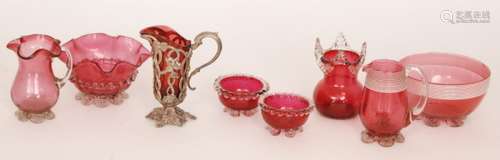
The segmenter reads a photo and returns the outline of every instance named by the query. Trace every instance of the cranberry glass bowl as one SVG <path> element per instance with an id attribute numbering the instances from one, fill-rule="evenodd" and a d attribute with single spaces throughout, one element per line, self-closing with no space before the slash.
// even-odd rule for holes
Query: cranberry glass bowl
<path id="1" fill-rule="evenodd" d="M 251 75 L 241 74 L 231 74 L 218 77 L 215 81 L 214 86 L 218 94 L 220 102 L 225 106 L 224 112 L 229 112 L 231 116 L 237 117 L 241 114 L 246 116 L 250 116 L 254 115 L 257 111 L 258 101 L 260 96 L 269 90 L 269 86 L 267 82 L 257 77 Z"/>
<path id="2" fill-rule="evenodd" d="M 423 53 L 407 56 L 399 61 L 405 65 L 416 65 L 421 68 L 428 79 L 429 85 L 429 95 L 428 104 L 419 118 L 423 120 L 426 125 L 431 126 L 438 126 L 442 123 L 447 123 L 449 126 L 456 127 L 463 125 L 466 116 L 473 112 L 480 103 L 487 91 L 491 72 L 487 66 L 479 61 L 459 54 L 439 53 Z M 422 80 L 416 75 L 410 74 L 407 81 L 408 85 L 409 99 L 410 106 L 418 102 L 418 97 L 423 94 L 422 87 Z"/>
<path id="3" fill-rule="evenodd" d="M 73 58 L 73 71 L 69 80 L 82 92 L 76 96 L 77 100 L 81 100 L 84 105 L 94 104 L 100 107 L 104 107 L 110 104 L 121 104 L 128 95 L 122 92 L 128 88 L 138 72 L 137 69 L 151 54 L 141 43 L 131 38 L 124 36 L 112 36 L 102 33 L 87 34 L 63 44 L 63 48 L 71 53 Z M 67 57 L 62 55 L 59 59 L 68 64 Z"/>
<path id="4" fill-rule="evenodd" d="M 313 108 L 309 100 L 299 95 L 288 93 L 274 93 L 263 96 L 260 100 L 259 104 L 261 108 L 261 112 L 265 122 L 269 125 L 268 129 L 272 135 L 278 135 L 283 131 L 287 137 L 293 137 L 297 133 L 302 132 L 302 127 L 308 119 L 309 115 Z"/>

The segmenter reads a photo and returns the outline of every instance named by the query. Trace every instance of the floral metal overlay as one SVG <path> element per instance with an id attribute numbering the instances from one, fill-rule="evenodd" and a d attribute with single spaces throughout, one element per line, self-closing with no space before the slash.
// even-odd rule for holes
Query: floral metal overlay
<path id="1" fill-rule="evenodd" d="M 188 40 L 185 39 L 172 29 L 166 26 L 152 26 L 141 31 L 141 37 L 148 40 L 152 47 L 154 75 L 154 93 L 155 97 L 162 105 L 162 107 L 156 108 L 145 117 L 156 122 L 156 127 L 161 127 L 168 125 L 183 126 L 187 121 L 196 119 L 196 117 L 178 107 L 179 104 L 183 102 L 186 96 L 187 88 L 194 90 L 195 88 L 190 85 L 190 78 L 197 73 L 203 68 L 213 63 L 220 55 L 222 48 L 222 44 L 217 34 L 213 32 L 203 32 L 196 36 L 193 44 Z M 218 47 L 215 55 L 211 60 L 190 72 L 190 62 L 193 50 L 197 49 L 205 38 L 210 38 L 216 41 Z"/>

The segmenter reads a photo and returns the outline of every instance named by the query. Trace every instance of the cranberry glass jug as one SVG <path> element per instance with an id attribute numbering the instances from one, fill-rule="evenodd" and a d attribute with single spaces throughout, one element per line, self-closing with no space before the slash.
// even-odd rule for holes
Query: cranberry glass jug
<path id="1" fill-rule="evenodd" d="M 405 67 L 397 61 L 384 59 L 382 60 L 375 60 L 362 69 L 367 73 L 365 82 L 365 86 L 363 91 L 362 102 L 360 110 L 360 118 L 366 130 L 362 132 L 362 142 L 369 143 L 378 142 L 381 146 L 388 147 L 392 146 L 395 142 L 404 143 L 404 137 L 400 133 L 401 129 L 409 125 L 414 117 L 422 112 L 427 102 L 428 89 L 428 85 L 423 73 L 419 68 L 412 66 Z M 422 76 L 424 80 L 425 87 L 422 88 L 425 96 L 421 96 L 419 101 L 415 107 L 411 108 L 408 103 L 407 85 L 406 78 L 407 80 L 406 70 L 414 71 Z"/>
<path id="2" fill-rule="evenodd" d="M 56 78 L 54 75 L 51 64 L 52 62 L 52 58 L 57 57 L 63 54 L 67 54 L 71 62 L 71 57 L 69 53 L 62 51 L 59 45 L 60 41 L 47 35 L 33 34 L 16 39 L 8 43 L 7 47 L 18 54 L 19 66 L 16 77 L 11 89 L 11 98 L 14 103 L 19 109 L 16 113 L 16 115 L 20 121 L 30 121 L 34 123 L 40 123 L 46 120 L 50 120 L 55 117 L 54 113 L 49 110 L 54 106 L 58 99 L 59 95 L 59 90 L 64 84 L 71 71 L 71 65 L 68 65 L 68 69 L 64 78 Z"/>
<path id="3" fill-rule="evenodd" d="M 320 68 L 324 73 L 324 78 L 317 83 L 313 96 L 316 109 L 323 115 L 333 118 L 344 119 L 354 117 L 358 112 L 362 90 L 362 85 L 358 82 L 357 77 L 358 72 L 364 61 L 366 50 L 366 43 L 363 43 L 361 52 L 357 52 L 351 49 L 344 36 L 342 33 L 340 33 L 333 47 L 325 51 L 322 48 L 319 39 L 316 40 L 315 51 L 316 60 Z"/>
<path id="4" fill-rule="evenodd" d="M 157 127 L 161 127 L 165 125 L 171 125 L 182 126 L 186 121 L 197 118 L 189 113 L 184 111 L 177 106 L 185 99 L 187 88 L 188 87 L 192 90 L 196 89 L 190 85 L 190 78 L 197 73 L 203 68 L 213 63 L 220 55 L 222 48 L 222 43 L 216 32 L 203 32 L 196 36 L 193 43 L 180 35 L 174 30 L 167 26 L 153 26 L 144 29 L 140 32 L 143 38 L 148 40 L 152 47 L 154 75 L 154 94 L 156 99 L 161 103 L 163 107 L 156 108 L 146 116 L 148 118 L 155 121 Z M 215 56 L 208 62 L 195 69 L 190 74 L 190 62 L 192 55 L 192 51 L 196 49 L 202 44 L 202 40 L 206 38 L 210 38 L 216 41 L 218 46 Z"/>

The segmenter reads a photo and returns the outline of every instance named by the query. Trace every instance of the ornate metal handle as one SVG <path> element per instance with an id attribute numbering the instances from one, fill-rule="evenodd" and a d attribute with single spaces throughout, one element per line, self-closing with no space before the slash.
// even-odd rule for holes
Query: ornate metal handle
<path id="1" fill-rule="evenodd" d="M 195 90 L 196 88 L 191 86 L 190 81 L 192 76 L 193 76 L 199 72 L 204 68 L 211 64 L 215 62 L 220 55 L 220 54 L 222 50 L 222 43 L 217 33 L 215 32 L 202 32 L 195 37 L 194 42 L 191 46 L 191 51 L 195 50 L 196 49 L 203 43 L 203 39 L 208 38 L 210 38 L 216 41 L 217 45 L 217 50 L 214 56 L 211 60 L 204 64 L 198 67 L 191 72 L 188 77 L 187 82 L 188 86 L 191 90 Z"/>
<path id="2" fill-rule="evenodd" d="M 61 52 L 67 55 L 68 62 L 67 60 L 66 64 L 67 68 L 68 68 L 65 74 L 62 78 L 55 77 L 58 88 L 62 88 L 65 84 L 72 72 L 73 66 L 73 59 L 71 53 L 68 51 L 63 51 Z"/>
<path id="3" fill-rule="evenodd" d="M 424 111 L 425 107 L 427 104 L 429 92 L 429 84 L 427 79 L 423 72 L 419 67 L 412 65 L 406 65 L 407 74 L 412 71 L 416 72 L 418 74 L 422 77 L 422 81 L 424 84 L 424 96 L 421 96 L 418 102 L 413 108 L 412 112 L 410 112 L 410 123 L 413 119 L 413 117 L 420 114 Z"/>

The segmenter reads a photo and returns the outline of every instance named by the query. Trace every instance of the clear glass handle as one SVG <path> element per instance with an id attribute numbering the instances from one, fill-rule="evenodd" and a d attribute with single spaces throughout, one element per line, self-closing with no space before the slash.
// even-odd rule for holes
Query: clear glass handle
<path id="1" fill-rule="evenodd" d="M 420 75 L 424 84 L 424 95 L 421 96 L 417 104 L 413 108 L 411 112 L 410 122 L 411 121 L 412 121 L 414 116 L 416 116 L 420 114 L 424 111 L 425 107 L 427 104 L 429 93 L 429 84 L 427 79 L 423 71 L 419 67 L 412 65 L 408 65 L 406 66 L 407 74 L 408 74 L 413 71 Z"/>
<path id="2" fill-rule="evenodd" d="M 365 61 L 367 47 L 367 43 L 365 42 L 363 42 L 362 47 L 360 52 L 360 56 L 355 69 L 354 71 L 355 73 L 353 74 L 357 74 L 363 65 Z"/>
<path id="3" fill-rule="evenodd" d="M 218 58 L 219 57 L 222 50 L 222 43 L 220 39 L 220 38 L 216 32 L 202 32 L 195 37 L 194 42 L 191 46 L 191 51 L 192 51 L 198 48 L 202 43 L 203 39 L 208 38 L 210 38 L 216 41 L 217 45 L 217 50 L 214 56 L 211 60 L 204 64 L 198 67 L 191 72 L 188 77 L 187 84 L 188 82 L 188 87 L 192 90 L 193 90 L 197 89 L 190 84 L 191 77 L 200 72 L 201 70 L 202 69 L 215 62 Z"/>
<path id="4" fill-rule="evenodd" d="M 321 58 L 323 55 L 323 50 L 321 46 L 320 39 L 318 38 L 316 38 L 315 47 L 315 52 L 314 50 L 315 57 L 317 64 L 323 72 L 325 72 L 325 68 L 323 63 L 321 62 Z"/>
<path id="5" fill-rule="evenodd" d="M 73 59 L 71 53 L 68 51 L 62 51 L 62 53 L 66 54 L 68 58 L 68 60 L 66 64 L 67 68 L 68 68 L 63 78 L 54 77 L 56 78 L 56 83 L 58 87 L 58 88 L 62 88 L 65 84 L 69 78 L 70 74 L 71 76 L 73 65 Z"/>

